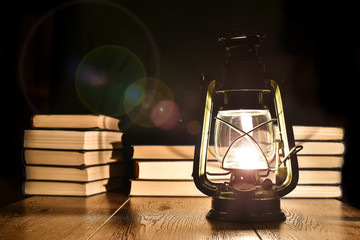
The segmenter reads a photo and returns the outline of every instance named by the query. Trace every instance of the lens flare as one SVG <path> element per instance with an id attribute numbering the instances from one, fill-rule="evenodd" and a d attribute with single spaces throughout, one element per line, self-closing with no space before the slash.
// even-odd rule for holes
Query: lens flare
<path id="1" fill-rule="evenodd" d="M 158 75 L 159 68 L 158 65 L 159 59 L 156 44 L 150 32 L 144 23 L 134 14 L 123 6 L 115 3 L 98 0 L 85 0 L 61 4 L 39 18 L 31 27 L 21 47 L 18 69 L 20 83 L 25 97 L 33 111 L 37 113 L 44 113 L 49 112 L 43 106 L 45 102 L 49 102 L 50 83 L 49 79 L 53 78 L 51 69 L 53 69 L 52 62 L 52 49 L 59 47 L 54 45 L 53 36 L 55 30 L 54 23 L 58 26 L 65 25 L 74 20 L 74 13 L 81 13 L 81 17 L 75 19 L 83 19 L 87 21 L 85 27 L 78 31 L 72 27 L 70 32 L 73 40 L 80 39 L 79 41 L 67 42 L 62 47 L 67 51 L 63 60 L 64 64 L 63 69 L 58 70 L 64 74 L 58 78 L 61 79 L 66 78 L 66 81 L 70 82 L 69 86 L 75 86 L 76 73 L 81 59 L 87 58 L 88 56 L 83 57 L 90 50 L 106 43 L 106 45 L 117 45 L 129 50 L 137 55 L 148 73 L 155 77 Z M 107 75 L 97 69 L 89 68 L 87 72 L 83 72 L 81 78 L 87 80 L 88 86 L 103 88 L 112 84 L 112 79 Z M 122 113 L 124 109 L 111 107 L 105 108 L 100 106 L 101 104 L 95 102 L 101 102 L 105 99 L 114 99 L 104 92 L 103 96 L 95 95 L 93 102 L 83 98 L 90 109 L 98 113 L 110 113 L 114 116 Z M 58 93 L 58 95 L 65 94 L 69 91 Z M 117 103 L 119 99 L 115 99 L 115 106 Z M 94 14 L 99 17 L 94 19 Z M 81 22 L 75 22 L 76 26 Z M 69 90 L 73 92 L 74 88 Z M 123 95 L 120 99 L 124 99 Z"/>
<path id="2" fill-rule="evenodd" d="M 86 106 L 92 111 L 96 113 L 113 116 L 119 116 L 125 113 L 123 103 L 126 99 L 130 100 L 132 106 L 134 106 L 134 102 L 132 98 L 135 94 L 130 94 L 137 86 L 132 84 L 139 79 L 143 79 L 146 75 L 145 70 L 141 62 L 134 53 L 127 49 L 119 46 L 102 46 L 95 49 L 85 56 L 78 67 L 76 75 L 76 89 L 79 97 L 85 106 Z"/>
<path id="3" fill-rule="evenodd" d="M 199 122 L 194 120 L 187 122 L 186 128 L 187 132 L 191 135 L 196 135 L 200 132 L 201 128 L 201 126 Z"/>
<path id="4" fill-rule="evenodd" d="M 171 89 L 166 83 L 156 78 L 148 78 L 146 79 L 138 80 L 127 90 L 129 99 L 125 98 L 124 105 L 128 116 L 132 122 L 140 126 L 149 128 L 151 127 L 155 127 L 163 129 L 169 129 L 175 127 L 179 121 L 180 117 L 179 107 L 174 101 L 173 91 Z"/>
<path id="5" fill-rule="evenodd" d="M 125 94 L 125 102 L 129 104 L 129 105 L 136 106 L 138 105 L 144 100 L 145 96 L 145 90 L 143 86 L 139 84 L 135 83 L 133 84 L 132 84 L 126 89 Z"/>
<path id="6" fill-rule="evenodd" d="M 161 129 L 170 129 L 174 127 L 175 127 L 179 120 L 180 115 L 179 113 L 179 109 L 177 105 L 177 104 L 172 101 L 161 101 L 153 108 L 151 114 L 151 118 L 155 126 Z"/>

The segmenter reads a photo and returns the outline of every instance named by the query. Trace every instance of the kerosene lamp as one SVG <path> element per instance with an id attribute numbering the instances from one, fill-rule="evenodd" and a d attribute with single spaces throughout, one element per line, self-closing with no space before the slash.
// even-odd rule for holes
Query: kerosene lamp
<path id="1" fill-rule="evenodd" d="M 259 43 L 264 39 L 264 35 L 253 32 L 245 33 L 233 33 L 219 39 L 220 43 L 224 45 L 227 53 L 227 59 L 220 72 L 219 77 L 215 80 L 203 75 L 202 101 L 205 107 L 203 117 L 202 130 L 199 136 L 195 149 L 193 172 L 193 179 L 198 189 L 205 194 L 212 197 L 212 207 L 207 216 L 209 219 L 246 222 L 279 221 L 284 220 L 285 216 L 280 207 L 280 198 L 290 192 L 296 187 L 298 180 L 298 164 L 296 154 L 303 147 L 295 145 L 292 128 L 286 125 L 280 89 L 276 81 L 268 76 L 258 54 Z M 206 171 L 208 153 L 213 155 L 221 162 L 221 168 L 227 171 L 230 176 L 223 182 L 209 180 L 213 174 Z M 211 136 L 213 136 L 214 146 L 209 146 Z M 275 112 L 275 118 L 271 117 L 271 111 Z M 278 129 L 275 137 L 274 125 Z M 267 99 L 270 99 L 270 104 L 265 105 Z M 210 135 L 214 127 L 213 135 Z M 274 110 L 269 109 L 269 105 Z"/>

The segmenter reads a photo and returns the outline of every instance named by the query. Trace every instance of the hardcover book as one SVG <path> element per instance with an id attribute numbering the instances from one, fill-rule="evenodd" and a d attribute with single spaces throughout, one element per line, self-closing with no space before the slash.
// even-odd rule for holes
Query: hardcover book
<path id="1" fill-rule="evenodd" d="M 119 162 L 123 160 L 123 149 L 103 150 L 93 150 L 89 151 L 81 150 L 56 150 L 34 149 L 24 149 L 24 158 L 25 164 L 32 165 L 46 165 L 69 166 L 100 165 L 104 164 L 113 163 Z"/>
<path id="2" fill-rule="evenodd" d="M 124 187 L 124 181 L 120 178 L 113 178 L 111 179 L 105 179 L 96 181 L 88 182 L 71 182 L 49 181 L 34 181 L 28 180 L 24 182 L 24 193 L 30 195 L 44 195 L 67 196 L 83 196 L 85 197 L 117 189 Z"/>
<path id="3" fill-rule="evenodd" d="M 118 130 L 120 130 L 118 126 L 120 121 L 119 119 L 113 118 L 108 116 L 100 115 L 69 115 L 71 114 L 65 115 L 48 115 L 36 114 L 38 115 L 33 115 L 32 120 L 32 124 L 34 128 L 59 128 L 92 129 Z"/>
<path id="4" fill-rule="evenodd" d="M 76 167 L 52 166 L 45 166 L 29 165 L 25 166 L 26 180 L 41 180 L 64 181 L 79 181 L 83 182 L 109 178 L 124 175 L 124 165 L 120 163 L 116 164 L 112 164 L 89 166 Z"/>
<path id="5" fill-rule="evenodd" d="M 48 130 L 33 129 L 29 130 L 25 130 L 24 139 L 24 148 L 47 149 L 55 149 L 78 150 L 84 150 L 107 149 L 122 148 L 122 137 L 123 133 L 118 131 L 100 131 L 90 130 L 86 131 L 74 130 Z"/>

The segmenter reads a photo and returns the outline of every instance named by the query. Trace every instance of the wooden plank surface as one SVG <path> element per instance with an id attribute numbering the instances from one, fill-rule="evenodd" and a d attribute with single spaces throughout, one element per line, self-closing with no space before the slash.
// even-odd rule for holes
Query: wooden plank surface
<path id="1" fill-rule="evenodd" d="M 335 199 L 281 199 L 281 206 L 287 217 L 284 222 L 274 223 L 242 224 L 207 220 L 206 215 L 210 208 L 211 198 L 169 197 L 133 197 L 129 198 L 124 194 L 112 192 L 87 198 L 75 197 L 44 197 L 36 196 L 23 200 L 0 209 L 0 239 L 117 239 L 252 239 L 360 239 L 360 210 L 351 207 Z"/>
<path id="2" fill-rule="evenodd" d="M 86 198 L 80 197 L 51 197 L 35 196 L 16 203 L 12 204 L 0 209 L 0 239 L 53 239 L 86 239 L 102 225 L 116 210 L 127 198 L 125 195 L 110 192 Z"/>
<path id="3" fill-rule="evenodd" d="M 207 198 L 137 197 L 132 197 L 106 224 L 93 235 L 91 239 L 359 239 L 360 235 L 360 211 L 334 199 L 281 199 L 281 206 L 287 217 L 284 222 L 272 223 L 244 224 L 214 221 L 210 221 L 205 218 L 206 214 L 210 208 L 211 199 Z"/>
<path id="4" fill-rule="evenodd" d="M 216 222 L 208 221 L 205 216 L 210 208 L 211 198 L 196 198 L 156 197 L 132 197 L 128 203 L 121 209 L 97 232 L 93 235 L 91 239 L 156 239 L 158 240 L 163 239 L 259 239 L 251 225 L 225 222 Z"/>
<path id="5" fill-rule="evenodd" d="M 254 224 L 254 227 L 259 235 L 263 239 L 337 239 L 360 239 L 360 211 L 335 199 L 281 199 L 281 207 L 286 215 L 286 221 L 280 224 L 272 223 L 268 223 Z"/>

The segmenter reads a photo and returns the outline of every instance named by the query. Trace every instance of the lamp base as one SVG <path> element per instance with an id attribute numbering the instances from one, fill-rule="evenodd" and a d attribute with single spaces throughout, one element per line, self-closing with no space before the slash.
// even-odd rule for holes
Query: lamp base
<path id="1" fill-rule="evenodd" d="M 261 222 L 282 221 L 286 219 L 285 214 L 281 211 L 279 198 L 271 198 L 267 199 L 262 198 L 258 199 L 226 199 L 212 198 L 212 208 L 209 212 L 206 218 L 217 220 L 226 221 L 247 222 L 245 223 Z"/>

